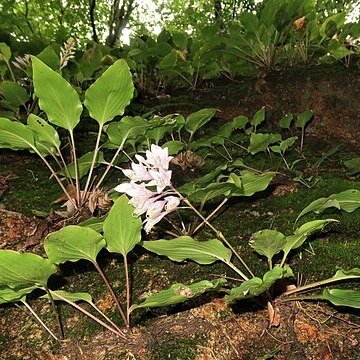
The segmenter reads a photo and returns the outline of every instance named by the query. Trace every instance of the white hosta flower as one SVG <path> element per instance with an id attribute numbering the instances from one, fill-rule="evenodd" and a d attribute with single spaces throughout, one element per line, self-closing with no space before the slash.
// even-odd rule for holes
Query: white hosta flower
<path id="1" fill-rule="evenodd" d="M 151 180 L 152 178 L 147 168 L 141 163 L 138 164 L 132 163 L 132 170 L 128 169 L 124 170 L 122 170 L 125 176 L 129 178 L 130 180 L 134 182 Z"/>
<path id="2" fill-rule="evenodd" d="M 146 188 L 144 183 L 138 184 L 130 182 L 131 183 L 123 183 L 115 187 L 114 190 L 120 192 L 125 193 L 131 197 L 145 197 L 150 198 L 155 194 L 157 194 L 152 191 Z"/>
<path id="3" fill-rule="evenodd" d="M 148 174 L 150 174 L 152 179 L 148 184 L 148 186 L 156 186 L 158 194 L 159 193 L 160 193 L 167 187 L 171 185 L 171 178 L 172 172 L 173 171 L 160 168 L 159 169 L 158 171 L 150 169 Z"/>
<path id="4" fill-rule="evenodd" d="M 129 200 L 129 204 L 130 204 L 135 207 L 134 212 L 137 216 L 140 216 L 148 211 L 149 209 L 162 195 L 156 197 L 155 196 L 149 197 L 134 197 Z M 153 194 L 156 195 L 156 193 Z"/>
<path id="5" fill-rule="evenodd" d="M 162 212 L 156 217 L 147 217 L 144 222 L 144 229 L 147 234 L 150 233 L 150 232 L 154 225 L 156 225 L 159 221 L 163 220 L 161 219 L 167 215 L 167 212 Z"/>
<path id="6" fill-rule="evenodd" d="M 166 201 L 164 200 L 159 200 L 150 205 L 146 213 L 146 217 L 149 218 L 157 218 L 162 212 L 166 203 Z"/>
<path id="7" fill-rule="evenodd" d="M 167 170 L 169 168 L 169 164 L 171 160 L 173 157 L 172 156 L 168 156 L 168 148 L 164 148 L 164 149 L 159 146 L 152 144 L 150 150 L 146 150 L 146 163 L 151 166 L 158 169 L 163 169 Z"/>
<path id="8" fill-rule="evenodd" d="M 146 150 L 146 158 L 140 155 L 135 155 L 138 164 L 132 162 L 131 169 L 126 170 L 122 170 L 125 176 L 129 178 L 130 182 L 123 183 L 114 188 L 116 191 L 125 193 L 132 198 L 128 201 L 134 208 L 134 214 L 138 216 L 146 213 L 146 218 L 144 221 L 144 229 L 148 234 L 154 225 L 158 223 L 163 217 L 177 209 L 181 201 L 177 196 L 165 196 L 170 192 L 164 192 L 165 188 L 171 187 L 171 181 L 172 171 L 168 170 L 170 161 L 172 157 L 168 155 L 168 148 L 163 149 L 159 146 L 155 145 L 151 145 L 150 151 Z M 152 191 L 147 187 L 156 187 L 156 191 Z"/>
<path id="9" fill-rule="evenodd" d="M 181 201 L 180 198 L 173 196 L 169 196 L 164 198 L 165 202 L 166 200 L 165 209 L 168 214 L 169 213 L 176 210 L 178 206 L 179 206 Z"/>

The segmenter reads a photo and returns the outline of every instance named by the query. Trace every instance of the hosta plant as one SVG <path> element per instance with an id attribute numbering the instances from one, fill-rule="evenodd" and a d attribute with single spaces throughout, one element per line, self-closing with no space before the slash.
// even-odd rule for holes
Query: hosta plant
<path id="1" fill-rule="evenodd" d="M 67 209 L 66 215 L 70 216 L 81 210 L 91 197 L 91 194 L 96 194 L 117 155 L 121 150 L 123 143 L 118 149 L 113 159 L 109 161 L 107 166 L 99 180 L 95 182 L 94 169 L 104 161 L 104 156 L 100 148 L 100 142 L 104 127 L 109 122 L 116 116 L 123 114 L 126 107 L 132 99 L 134 90 L 131 74 L 125 60 L 119 60 L 109 67 L 87 90 L 84 97 L 84 104 L 91 118 L 98 122 L 98 133 L 93 151 L 87 153 L 79 158 L 74 135 L 74 130 L 79 123 L 84 109 L 78 93 L 60 74 L 53 70 L 36 57 L 31 57 L 33 77 L 34 93 L 39 101 L 39 107 L 44 113 L 43 117 L 33 114 L 28 115 L 26 124 L 0 117 L 0 148 L 9 148 L 15 150 L 27 150 L 38 155 L 42 159 L 65 194 Z M 57 128 L 61 128 L 68 133 L 71 163 L 67 163 L 64 149 Z M 79 180 L 86 176 L 84 183 Z"/>
<path id="2" fill-rule="evenodd" d="M 215 182 L 200 190 L 196 188 L 188 197 L 173 186 L 169 166 L 171 158 L 166 150 L 153 144 L 144 156 L 136 156 L 137 162 L 124 172 L 129 181 L 118 186 L 115 190 L 128 193 L 129 197 L 123 195 L 118 198 L 110 211 L 99 232 L 87 227 L 72 225 L 50 234 L 45 241 L 46 259 L 34 254 L 23 254 L 8 250 L 0 250 L 0 304 L 12 302 L 23 303 L 54 339 L 58 337 L 40 318 L 26 302 L 26 296 L 36 289 L 44 291 L 42 298 L 50 299 L 53 305 L 57 301 L 66 302 L 124 340 L 131 324 L 130 314 L 137 309 L 171 305 L 187 301 L 208 291 L 220 291 L 230 303 L 244 299 L 254 298 L 268 308 L 272 326 L 279 323 L 278 305 L 283 301 L 300 300 L 326 300 L 334 305 L 360 308 L 360 296 L 358 290 L 327 288 L 332 283 L 360 279 L 360 270 L 356 268 L 350 270 L 338 269 L 333 277 L 301 286 L 289 286 L 281 293 L 274 291 L 276 284 L 285 280 L 290 283 L 294 273 L 287 262 L 290 253 L 301 247 L 308 238 L 336 220 L 332 219 L 315 220 L 303 224 L 288 235 L 273 229 L 266 229 L 253 234 L 249 244 L 258 254 L 267 260 L 269 271 L 258 275 L 211 221 L 213 213 L 205 217 L 189 200 L 199 191 L 197 196 L 215 199 L 227 198 L 235 196 L 249 196 L 266 188 L 273 175 L 244 173 L 232 173 L 220 182 Z M 137 246 L 177 262 L 189 260 L 205 266 L 221 260 L 237 278 L 232 284 L 222 275 L 216 280 L 201 280 L 187 284 L 177 283 L 150 296 L 138 303 L 132 301 L 131 282 L 128 255 Z M 91 262 L 113 298 L 123 320 L 123 324 L 117 324 L 97 307 L 88 293 L 70 293 L 64 290 L 49 289 L 48 280 L 57 270 L 57 265 L 68 261 L 73 262 L 85 259 Z M 151 232 L 153 227 L 168 217 L 170 213 L 183 211 L 184 206 L 192 210 L 213 233 L 215 238 L 193 238 L 185 235 L 155 240 L 142 240 L 142 224 L 147 232 Z M 98 254 L 104 248 L 109 252 L 121 254 L 124 269 L 125 296 L 119 298 L 97 261 Z M 336 202 L 347 211 L 356 209 L 347 205 L 352 200 L 356 200 L 357 192 L 334 194 L 328 199 L 320 199 L 305 209 L 299 216 L 311 211 L 320 211 Z M 77 302 L 87 302 L 93 311 L 81 306 Z M 321 287 L 326 287 L 322 292 L 308 293 Z"/>

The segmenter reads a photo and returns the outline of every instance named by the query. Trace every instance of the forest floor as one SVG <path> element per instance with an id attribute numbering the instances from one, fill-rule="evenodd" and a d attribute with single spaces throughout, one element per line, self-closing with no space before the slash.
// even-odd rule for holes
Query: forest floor
<path id="1" fill-rule="evenodd" d="M 132 332 L 126 342 L 109 333 L 67 306 L 60 306 L 64 322 L 65 340 L 59 343 L 52 340 L 23 308 L 10 305 L 0 307 L 0 359 L 14 360 L 27 359 L 94 359 L 195 360 L 264 359 L 359 359 L 360 323 L 360 311 L 344 308 L 336 308 L 319 302 L 277 302 L 280 318 L 278 326 L 269 326 L 268 312 L 261 304 L 245 301 L 232 305 L 227 304 L 221 295 L 208 294 L 198 299 L 168 308 L 144 310 L 134 314 Z M 247 245 L 252 233 L 265 228 L 284 230 L 291 227 L 299 212 L 315 199 L 352 188 L 360 190 L 360 184 L 357 177 L 348 173 L 343 162 L 360 154 L 360 74 L 358 69 L 347 69 L 337 66 L 306 69 L 289 70 L 270 75 L 260 84 L 254 80 L 232 82 L 223 80 L 208 83 L 198 90 L 181 90 L 167 91 L 167 96 L 144 96 L 137 106 L 142 112 L 152 111 L 161 115 L 178 112 L 186 115 L 206 106 L 220 109 L 208 131 L 215 131 L 219 123 L 230 121 L 237 115 L 251 116 L 264 105 L 267 111 L 267 128 L 276 131 L 277 122 L 287 111 L 296 114 L 311 109 L 314 113 L 314 119 L 307 129 L 305 143 L 306 160 L 300 169 L 304 183 L 295 182 L 290 174 L 279 174 L 267 190 L 246 200 L 231 201 L 214 222 L 260 274 L 267 268 Z M 0 248 L 32 252 L 43 254 L 43 239 L 49 231 L 57 229 L 63 224 L 48 213 L 61 193 L 39 160 L 29 154 L 0 150 Z M 295 284 L 303 284 L 333 275 L 337 266 L 348 269 L 360 266 L 360 209 L 350 214 L 330 209 L 325 216 L 337 218 L 341 223 L 329 227 L 290 259 L 290 264 L 297 278 Z M 157 257 L 138 248 L 131 257 L 133 296 L 135 301 L 148 293 L 167 288 L 174 282 L 188 283 L 194 280 L 232 274 L 222 265 L 201 266 L 190 262 L 181 264 Z M 90 291 L 99 307 L 116 320 L 115 307 L 89 264 L 65 264 L 61 269 L 62 280 L 53 280 L 57 287 L 65 285 L 75 291 Z M 113 282 L 115 291 L 121 296 L 125 294 L 122 278 L 121 262 L 117 256 L 100 253 L 100 264 Z M 54 332 L 58 331 L 54 315 L 48 303 L 33 295 L 28 300 Z M 193 173 L 174 169 L 175 176 L 186 180 Z M 109 179 L 108 188 L 119 182 L 120 176 L 115 173 Z M 268 164 L 259 156 L 256 165 L 264 170 Z M 349 287 L 359 289 L 359 283 L 354 282 Z M 307 220 L 316 219 L 319 215 L 310 215 Z"/>

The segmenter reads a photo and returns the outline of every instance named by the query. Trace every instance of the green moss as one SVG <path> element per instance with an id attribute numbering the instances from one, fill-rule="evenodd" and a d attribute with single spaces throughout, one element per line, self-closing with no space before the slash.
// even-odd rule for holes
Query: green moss
<path id="1" fill-rule="evenodd" d="M 183 338 L 179 338 L 175 336 L 169 336 L 164 338 L 161 344 L 159 344 L 151 350 L 151 359 L 156 360 L 165 360 L 169 359 L 180 360 L 186 360 L 195 359 L 197 354 L 196 349 L 196 345 L 202 341 L 202 335 L 196 335 L 198 336 Z"/>
<path id="2" fill-rule="evenodd" d="M 49 211 L 51 207 L 51 202 L 60 196 L 62 192 L 59 186 L 54 179 L 49 179 L 50 173 L 42 161 L 34 156 L 29 156 L 24 153 L 23 158 L 14 158 L 16 163 L 10 162 L 0 163 L 0 174 L 10 176 L 8 183 L 9 186 L 3 195 L 1 201 L 7 210 L 16 211 L 26 215 L 32 215 L 34 210 L 45 212 Z"/>

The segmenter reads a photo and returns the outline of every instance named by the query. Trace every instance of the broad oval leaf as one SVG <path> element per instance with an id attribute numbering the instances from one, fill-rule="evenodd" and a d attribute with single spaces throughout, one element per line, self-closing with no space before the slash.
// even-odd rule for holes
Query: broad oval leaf
<path id="1" fill-rule="evenodd" d="M 61 290 L 57 290 L 55 291 L 51 291 L 52 298 L 56 301 L 63 301 L 62 297 L 71 302 L 84 301 L 90 303 L 92 303 L 92 297 L 90 294 L 81 292 L 74 293 L 70 293 L 66 291 Z M 44 294 L 46 295 L 41 296 L 41 298 L 49 299 L 49 294 Z"/>
<path id="2" fill-rule="evenodd" d="M 13 150 L 30 150 L 35 149 L 35 141 L 33 132 L 30 129 L 20 122 L 12 121 L 6 118 L 0 118 L 0 148 L 9 148 Z"/>
<path id="3" fill-rule="evenodd" d="M 81 113 L 83 109 L 78 95 L 75 89 L 63 78 L 58 73 L 54 71 L 34 56 L 32 56 L 34 90 L 35 94 L 39 99 L 39 105 L 41 109 L 45 111 L 50 122 L 56 125 L 66 129 L 71 132 L 79 122 Z"/>
<path id="4" fill-rule="evenodd" d="M 200 295 L 207 291 L 213 291 L 220 290 L 225 283 L 226 283 L 226 279 L 216 279 L 218 280 L 210 281 L 204 280 L 199 282 L 188 285 L 180 284 L 182 283 L 173 284 L 169 289 L 160 291 L 156 294 L 149 296 L 144 302 L 140 304 L 136 304 L 132 305 L 129 311 L 130 312 L 138 308 L 146 308 L 166 306 L 181 303 Z"/>
<path id="5" fill-rule="evenodd" d="M 251 133 L 250 138 L 250 145 L 249 143 L 248 151 L 253 155 L 254 155 L 259 152 L 264 151 L 264 152 L 268 149 L 270 145 L 278 142 L 281 141 L 281 136 L 280 134 L 262 133 Z"/>
<path id="6" fill-rule="evenodd" d="M 186 118 L 186 121 L 184 127 L 189 133 L 193 135 L 196 131 L 206 124 L 213 117 L 217 110 L 218 109 L 210 108 L 205 108 L 191 114 Z"/>
<path id="7" fill-rule="evenodd" d="M 335 194 L 333 194 L 326 198 L 320 198 L 314 201 L 305 208 L 301 212 L 295 221 L 297 222 L 299 218 L 310 212 L 314 212 L 318 214 L 323 212 L 326 209 L 330 207 L 334 207 L 340 210 L 343 210 L 350 213 L 356 210 L 360 205 L 360 191 L 355 189 L 351 189 Z"/>
<path id="8" fill-rule="evenodd" d="M 102 235 L 92 229 L 75 225 L 71 225 L 65 227 L 58 231 L 50 234 L 46 238 L 44 246 L 46 254 L 51 261 L 56 264 L 60 264 L 68 261 L 75 262 L 82 259 L 88 260 L 96 264 L 96 258 L 101 249 L 105 247 L 106 243 Z"/>
<path id="9" fill-rule="evenodd" d="M 283 118 L 279 120 L 279 124 L 280 128 L 285 129 L 290 129 L 291 124 L 294 118 L 292 113 L 287 113 Z"/>
<path id="10" fill-rule="evenodd" d="M 244 282 L 238 287 L 231 289 L 230 294 L 225 296 L 225 298 L 230 304 L 237 300 L 254 297 L 261 294 L 267 290 L 278 280 L 284 278 L 293 276 L 293 272 L 289 266 L 279 267 L 281 266 L 275 266 L 273 269 L 265 273 L 262 279 L 255 277 Z"/>
<path id="11" fill-rule="evenodd" d="M 141 240 L 141 233 L 142 223 L 140 217 L 135 217 L 133 213 L 135 208 L 132 205 L 128 204 L 129 200 L 126 195 L 123 195 L 116 200 L 103 224 L 104 236 L 106 240 L 108 251 L 122 254 L 125 257 Z"/>
<path id="12" fill-rule="evenodd" d="M 239 177 L 239 181 L 234 181 L 237 175 L 230 177 L 231 181 L 237 186 L 232 191 L 231 195 L 236 196 L 251 196 L 255 193 L 265 190 L 268 186 L 275 174 L 275 172 L 267 172 L 260 174 L 256 174 L 247 170 L 243 170 L 245 171 L 241 171 L 241 177 Z"/>
<path id="13" fill-rule="evenodd" d="M 35 289 L 36 289 L 36 286 L 26 287 L 27 288 L 22 288 L 15 290 L 7 286 L 3 288 L 0 288 L 0 305 L 3 304 L 12 302 L 19 301 L 26 295 L 30 293 Z"/>
<path id="14" fill-rule="evenodd" d="M 285 242 L 283 248 L 284 254 L 282 264 L 291 250 L 299 248 L 306 240 L 309 236 L 317 231 L 321 230 L 328 224 L 332 222 L 338 222 L 338 220 L 332 219 L 325 219 L 321 220 L 316 220 L 308 222 L 304 224 L 299 228 L 295 230 L 294 235 L 286 236 Z"/>
<path id="15" fill-rule="evenodd" d="M 262 107 L 261 109 L 256 112 L 251 122 L 251 126 L 252 124 L 255 128 L 256 129 L 258 125 L 260 125 L 264 120 L 265 122 L 265 107 Z"/>
<path id="16" fill-rule="evenodd" d="M 360 309 L 360 291 L 358 290 L 333 289 L 329 290 L 328 289 L 324 289 L 323 293 L 323 297 L 334 305 L 337 306 L 345 306 Z"/>
<path id="17" fill-rule="evenodd" d="M 107 122 L 112 120 L 115 116 L 123 114 L 126 107 L 130 102 L 133 96 L 134 89 L 131 72 L 125 60 L 120 59 L 108 68 L 88 89 L 85 94 L 85 100 L 84 104 L 89 111 L 90 116 L 96 120 L 101 126 Z"/>
<path id="18" fill-rule="evenodd" d="M 20 253 L 10 250 L 0 250 L 0 287 L 8 286 L 15 289 L 28 288 L 34 286 L 39 286 L 46 287 L 47 285 L 48 278 L 57 271 L 56 266 L 48 259 L 43 258 L 38 255 L 30 253 Z"/>
<path id="19" fill-rule="evenodd" d="M 295 123 L 296 127 L 300 127 L 300 128 L 304 129 L 307 124 L 311 119 L 312 121 L 313 116 L 313 112 L 311 111 L 307 111 L 298 115 L 298 116 Z"/>
<path id="20" fill-rule="evenodd" d="M 224 246 L 222 242 L 216 239 L 205 241 L 197 241 L 188 236 L 182 236 L 172 240 L 166 240 L 146 241 L 142 242 L 142 247 L 159 255 L 163 255 L 174 261 L 181 262 L 188 258 L 200 264 L 207 265 L 219 260 L 225 262 L 229 262 L 232 254 L 230 250 Z"/>
<path id="21" fill-rule="evenodd" d="M 251 240 L 250 245 L 255 251 L 261 255 L 266 256 L 270 261 L 274 255 L 278 253 L 282 250 L 286 240 L 286 236 L 280 232 L 275 230 L 266 229 L 257 232 L 253 235 Z"/>
<path id="22" fill-rule="evenodd" d="M 49 124 L 48 122 L 37 116 L 33 114 L 30 114 L 27 120 L 28 127 L 34 132 L 36 141 L 47 144 L 56 149 L 59 149 L 61 143 L 57 132 L 54 127 Z"/>
<path id="23" fill-rule="evenodd" d="M 0 44 L 0 61 L 4 61 L 8 63 L 10 61 L 11 55 L 11 50 L 10 48 L 6 43 L 2 42 Z"/>
<path id="24" fill-rule="evenodd" d="M 29 99 L 30 97 L 28 93 L 25 88 L 18 84 L 14 82 L 10 81 L 3 81 L 2 84 L 2 94 L 7 102 L 11 105 L 15 107 L 18 107 L 25 104 Z"/>
<path id="25" fill-rule="evenodd" d="M 110 142 L 118 146 L 123 146 L 128 139 L 137 138 L 145 134 L 146 130 L 148 129 L 150 125 L 148 121 L 143 118 L 139 116 L 132 117 L 128 116 L 124 116 L 119 122 L 113 122 L 107 127 L 106 132 L 109 138 Z"/>

